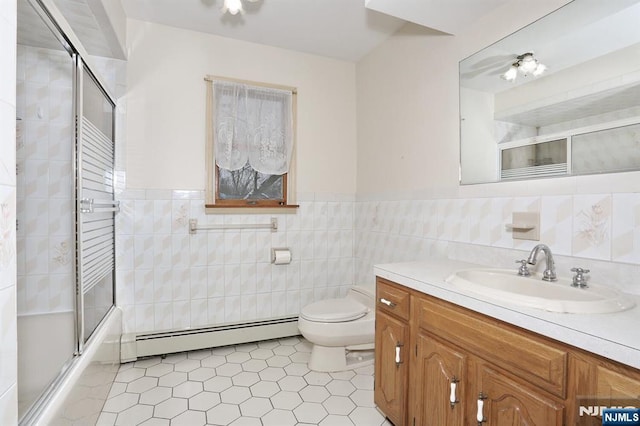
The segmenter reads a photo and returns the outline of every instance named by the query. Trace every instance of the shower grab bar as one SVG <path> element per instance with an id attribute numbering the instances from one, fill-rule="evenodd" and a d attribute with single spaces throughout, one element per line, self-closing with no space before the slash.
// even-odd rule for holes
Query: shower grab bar
<path id="1" fill-rule="evenodd" d="M 120 211 L 120 201 L 115 200 L 110 202 L 104 203 L 96 203 L 93 198 L 84 198 L 80 200 L 81 207 L 80 210 L 83 213 L 93 213 L 112 212 L 116 212 L 116 213 Z M 100 211 L 96 211 L 97 208 Z"/>
<path id="2" fill-rule="evenodd" d="M 226 230 L 257 229 L 269 229 L 273 232 L 277 232 L 278 228 L 277 218 L 272 217 L 269 224 L 231 224 L 209 225 L 198 225 L 198 219 L 189 219 L 189 234 L 195 234 L 199 230 Z"/>

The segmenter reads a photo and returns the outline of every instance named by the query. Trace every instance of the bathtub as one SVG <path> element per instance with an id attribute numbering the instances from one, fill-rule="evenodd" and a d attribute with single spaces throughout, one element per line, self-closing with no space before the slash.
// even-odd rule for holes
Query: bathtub
<path id="1" fill-rule="evenodd" d="M 54 381 L 26 415 L 21 420 L 20 425 L 35 425 L 50 426 L 74 424 L 95 424 L 100 414 L 120 365 L 120 341 L 122 326 L 122 312 L 119 308 L 113 307 L 86 344 L 82 355 L 72 358 L 66 365 L 62 374 Z M 47 319 L 59 321 L 63 324 L 69 321 L 73 330 L 73 316 L 70 312 L 68 318 L 63 315 Z M 29 377 L 28 371 L 23 371 L 24 385 L 37 384 L 37 377 Z M 29 321 L 23 321 L 25 327 L 31 327 L 38 324 L 28 324 L 39 319 L 29 317 Z M 65 356 L 52 351 L 51 356 Z M 51 348 L 43 346 L 42 350 L 49 352 Z M 28 388 L 23 392 L 29 392 Z"/>

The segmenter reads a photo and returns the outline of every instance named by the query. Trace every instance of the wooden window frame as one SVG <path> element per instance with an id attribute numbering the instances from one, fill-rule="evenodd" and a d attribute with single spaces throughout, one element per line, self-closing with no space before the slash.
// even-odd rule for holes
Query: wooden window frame
<path id="1" fill-rule="evenodd" d="M 293 151 L 289 171 L 283 175 L 283 199 L 255 199 L 251 200 L 239 199 L 223 199 L 219 197 L 219 168 L 215 162 L 214 138 L 212 134 L 207 136 L 205 155 L 207 168 L 207 179 L 205 191 L 205 212 L 210 213 L 218 213 L 220 208 L 226 213 L 233 209 L 237 209 L 246 214 L 250 209 L 254 209 L 258 212 L 262 212 L 262 209 L 294 209 L 300 206 L 295 203 L 295 184 L 297 132 L 297 89 L 293 87 L 217 76 L 206 76 L 205 80 L 212 86 L 214 81 L 228 81 L 258 87 L 263 87 L 291 91 L 292 95 L 293 146 Z M 213 111 L 207 108 L 207 120 L 213 124 Z M 214 102 L 212 90 L 210 95 L 212 103 Z"/>

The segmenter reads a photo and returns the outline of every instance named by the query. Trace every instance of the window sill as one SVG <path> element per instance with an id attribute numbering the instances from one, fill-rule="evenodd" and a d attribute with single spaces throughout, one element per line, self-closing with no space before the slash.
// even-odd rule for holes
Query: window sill
<path id="1" fill-rule="evenodd" d="M 225 205 L 205 204 L 205 213 L 208 214 L 295 214 L 299 205 L 295 204 L 278 206 L 232 206 Z"/>

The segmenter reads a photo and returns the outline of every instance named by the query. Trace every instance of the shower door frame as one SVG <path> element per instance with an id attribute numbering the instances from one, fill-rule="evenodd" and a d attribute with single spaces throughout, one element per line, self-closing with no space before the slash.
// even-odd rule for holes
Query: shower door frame
<path id="1" fill-rule="evenodd" d="M 82 239 L 83 231 L 83 222 L 80 217 L 83 213 L 82 199 L 82 187 L 83 175 L 82 171 L 83 157 L 83 140 L 84 126 L 83 122 L 84 92 L 84 78 L 91 78 L 112 109 L 111 132 L 111 141 L 114 147 L 112 162 L 112 184 L 111 193 L 115 198 L 115 191 L 113 178 L 115 165 L 115 158 L 116 104 L 106 87 L 92 70 L 80 53 L 76 58 L 74 70 L 74 85 L 75 143 L 73 168 L 75 172 L 74 187 L 74 198 L 76 202 L 76 207 L 74 211 L 75 235 L 76 244 L 75 248 L 76 322 L 77 355 L 81 355 L 88 341 L 86 334 L 85 313 L 84 271 L 82 259 L 83 245 Z M 115 214 L 114 212 L 112 237 L 113 245 L 113 263 L 111 285 L 112 299 L 110 308 L 98 323 L 98 325 L 104 320 L 115 307 L 116 297 L 116 284 L 115 221 Z M 93 334 L 97 326 L 92 330 Z"/>
<path id="2" fill-rule="evenodd" d="M 81 177 L 80 166 L 83 158 L 79 157 L 82 131 L 82 114 L 83 110 L 82 87 L 85 70 L 89 73 L 100 90 L 113 109 L 112 132 L 112 141 L 114 145 L 114 154 L 113 163 L 115 168 L 116 105 L 115 98 L 111 93 L 102 78 L 92 70 L 90 56 L 83 46 L 62 14 L 51 0 L 26 0 L 33 8 L 53 34 L 61 43 L 63 48 L 70 54 L 73 61 L 73 75 L 72 112 L 75 123 L 72 162 L 72 168 L 74 180 L 72 184 L 72 201 L 76 205 L 72 210 L 76 244 L 75 249 L 76 266 L 73 271 L 73 275 L 75 283 L 75 339 L 75 356 L 81 355 L 84 349 L 90 342 L 90 337 L 86 340 L 84 322 L 84 301 L 82 287 L 82 273 L 79 267 L 78 257 L 80 252 L 79 238 L 82 231 L 80 220 L 80 204 L 78 186 Z M 112 281 L 112 291 L 111 306 L 99 322 L 97 328 L 116 306 L 116 273 L 115 238 L 115 222 L 113 237 L 114 243 L 114 263 Z M 65 365 L 62 372 L 66 369 Z"/>

